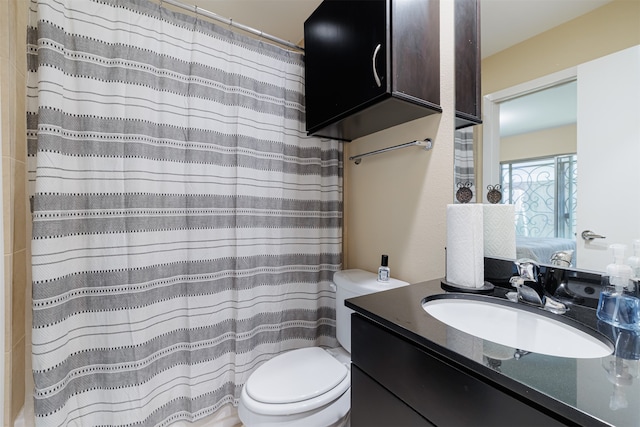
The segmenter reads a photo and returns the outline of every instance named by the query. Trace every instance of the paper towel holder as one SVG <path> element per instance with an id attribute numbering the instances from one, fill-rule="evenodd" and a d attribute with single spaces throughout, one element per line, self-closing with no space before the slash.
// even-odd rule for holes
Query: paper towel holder
<path id="1" fill-rule="evenodd" d="M 469 287 L 461 286 L 448 282 L 444 278 L 441 281 L 441 288 L 446 291 L 449 292 L 470 293 L 475 294 L 489 294 L 493 293 L 495 287 L 491 282 L 484 281 L 483 286 L 474 288 Z"/>

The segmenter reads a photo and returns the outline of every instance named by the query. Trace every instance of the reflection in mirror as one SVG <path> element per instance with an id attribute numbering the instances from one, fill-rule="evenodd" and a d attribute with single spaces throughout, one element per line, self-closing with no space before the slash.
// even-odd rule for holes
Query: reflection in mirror
<path id="1" fill-rule="evenodd" d="M 476 199 L 475 172 L 474 164 L 473 141 L 473 127 L 468 127 L 454 131 L 454 153 L 455 158 L 454 163 L 454 199 L 459 203 L 474 203 Z"/>
<path id="2" fill-rule="evenodd" d="M 592 271 L 603 271 L 613 258 L 608 248 L 611 243 L 623 243 L 627 248 L 625 259 L 632 254 L 632 242 L 640 236 L 640 224 L 637 220 L 637 213 L 640 208 L 640 193 L 626 191 L 640 184 L 640 177 L 637 173 L 637 162 L 640 157 L 640 130 L 637 126 L 640 110 L 637 100 L 640 93 L 640 44 L 536 80 L 486 96 L 485 125 L 494 124 L 495 130 L 491 133 L 485 132 L 484 153 L 495 153 L 494 159 L 485 155 L 483 167 L 485 179 L 492 180 L 499 175 L 505 192 L 505 201 L 513 203 L 518 212 L 515 219 L 518 231 L 518 257 L 526 256 L 543 263 L 549 263 L 553 254 L 558 251 L 573 251 L 573 266 Z M 562 102 L 548 99 L 547 87 L 560 94 L 569 93 L 575 84 L 578 102 L 572 101 L 564 109 L 577 111 L 574 123 L 569 122 L 541 131 L 530 131 L 502 137 L 502 112 L 505 108 L 512 119 L 514 115 L 510 103 L 515 102 L 522 108 L 530 97 L 546 99 L 547 108 Z M 550 142 L 554 149 L 545 151 L 545 142 Z M 529 124 L 535 122 L 533 114 L 526 119 Z M 571 93 L 569 99 L 577 98 Z"/>
<path id="3" fill-rule="evenodd" d="M 500 127 L 499 142 L 500 184 L 503 191 L 503 203 L 514 204 L 517 247 L 516 258 L 527 258 L 549 263 L 557 252 L 574 253 L 576 248 L 575 223 L 577 167 L 576 148 L 576 100 L 577 86 L 574 80 L 498 102 Z M 574 256 L 571 261 L 575 264 L 576 260 Z"/>
<path id="4" fill-rule="evenodd" d="M 637 2 L 612 1 L 508 48 L 483 58 L 482 65 L 483 91 L 483 126 L 476 134 L 479 155 L 476 164 L 478 189 L 503 182 L 503 201 L 522 206 L 517 220 L 520 234 L 530 239 L 565 239 L 574 243 L 573 265 L 579 269 L 602 272 L 613 257 L 607 247 L 615 242 L 627 244 L 627 256 L 631 255 L 632 241 L 640 237 L 640 222 L 636 219 L 640 207 L 640 192 L 629 190 L 638 188 L 640 181 L 637 163 L 640 158 L 639 130 L 637 124 L 640 120 L 640 69 L 640 50 L 629 51 L 640 44 L 640 33 L 636 30 L 640 12 Z M 498 119 L 503 109 L 508 109 L 507 101 L 517 103 L 532 97 L 553 95 L 552 91 L 571 92 L 575 107 L 561 107 L 552 115 L 559 119 L 569 110 L 577 113 L 575 124 L 557 123 L 547 127 L 558 133 L 563 131 L 566 136 L 556 138 L 540 132 L 526 144 L 531 153 L 517 157 L 507 150 L 500 159 L 501 146 L 491 143 L 501 139 L 502 125 Z M 525 191 L 518 186 L 527 179 L 531 182 L 554 181 L 543 190 L 547 202 L 536 206 L 537 210 L 546 209 L 545 215 L 525 213 L 524 205 L 533 205 L 532 201 L 520 200 L 516 197 Z M 550 265 L 549 253 L 572 251 L 572 246 L 545 248 L 546 252 L 538 262 Z M 544 172 L 534 162 L 546 157 L 549 165 Z M 518 168 L 533 172 L 526 179 L 512 172 Z M 604 238 L 585 239 L 581 237 L 583 230 Z M 556 101 L 543 101 L 547 110 L 560 106 Z M 507 130 L 502 140 L 518 138 Z M 557 151 L 551 152 L 542 151 L 546 143 Z M 583 153 L 585 147 L 595 148 L 592 155 Z M 485 195 L 479 191 L 479 201 L 486 201 Z M 533 163 L 528 165 L 521 162 L 525 157 Z M 493 31 L 484 25 L 487 21 L 483 20 L 483 31 Z"/>

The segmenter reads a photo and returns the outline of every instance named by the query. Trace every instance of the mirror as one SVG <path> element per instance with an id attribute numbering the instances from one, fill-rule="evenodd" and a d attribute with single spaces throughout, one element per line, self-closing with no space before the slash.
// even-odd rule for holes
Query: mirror
<path id="1" fill-rule="evenodd" d="M 501 125 L 498 119 L 501 107 L 508 108 L 510 103 L 524 102 L 529 98 L 542 97 L 550 87 L 561 91 L 575 86 L 577 95 L 576 116 L 590 117 L 583 123 L 578 119 L 577 125 L 562 142 L 575 136 L 575 151 L 577 155 L 577 208 L 589 206 L 589 211 L 568 219 L 571 227 L 568 237 L 575 240 L 576 257 L 574 267 L 601 273 L 613 257 L 607 249 L 610 243 L 624 243 L 628 245 L 627 256 L 631 256 L 632 240 L 640 237 L 637 215 L 626 215 L 626 211 L 637 210 L 635 196 L 617 195 L 618 189 L 626 188 L 636 194 L 640 179 L 634 165 L 640 157 L 638 130 L 628 124 L 640 121 L 640 113 L 637 106 L 624 104 L 634 98 L 633 104 L 638 104 L 640 93 L 637 70 L 633 79 L 619 86 L 616 81 L 623 77 L 615 75 L 620 71 L 615 66 L 605 65 L 610 54 L 626 50 L 640 43 L 637 23 L 640 18 L 640 8 L 632 2 L 612 1 L 578 18 L 484 59 L 482 65 L 484 102 L 483 109 L 483 125 L 474 131 L 475 144 L 482 145 L 481 154 L 477 156 L 476 171 L 480 200 L 486 200 L 486 186 L 500 183 L 500 147 L 490 143 L 499 139 Z M 542 146 L 552 138 L 538 136 L 528 143 L 532 159 L 558 154 L 571 154 L 571 148 L 559 148 L 557 143 L 550 144 L 555 153 L 542 152 Z M 632 52 L 618 68 L 638 69 L 640 54 Z M 605 236 L 605 239 L 584 240 L 579 236 L 586 230 Z M 582 150 L 593 145 L 598 146 L 597 155 L 582 155 Z M 570 121 L 551 125 L 556 130 L 563 126 L 572 127 Z M 617 199 L 621 202 L 620 208 L 614 208 L 612 202 Z M 596 35 L 600 41 L 596 49 L 592 43 Z M 560 196 L 560 202 L 566 202 L 570 196 Z M 619 179 L 623 174 L 628 178 L 626 184 Z M 548 111 L 554 102 L 546 100 Z M 628 16 L 618 20 L 612 16 Z M 630 165 L 624 166 L 621 162 L 627 160 Z M 561 107 L 561 112 L 565 113 L 568 107 Z M 595 202 L 585 202 L 590 196 Z M 549 260 L 541 259 L 540 262 L 548 264 Z M 588 76 L 582 80 L 581 72 Z M 628 167 L 628 174 L 623 173 Z"/>

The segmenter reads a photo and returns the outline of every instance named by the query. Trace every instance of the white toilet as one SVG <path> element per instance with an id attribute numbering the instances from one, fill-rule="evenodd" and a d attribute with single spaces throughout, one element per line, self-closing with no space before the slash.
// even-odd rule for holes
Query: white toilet
<path id="1" fill-rule="evenodd" d="M 353 269 L 336 272 L 333 279 L 336 289 L 336 332 L 338 341 L 342 347 L 331 349 L 316 347 L 297 349 L 281 354 L 266 362 L 253 372 L 243 387 L 238 408 L 238 416 L 246 427 L 319 427 L 339 426 L 347 424 L 350 407 L 350 390 L 351 310 L 344 306 L 345 299 L 408 285 L 408 283 L 393 279 L 386 283 L 377 282 L 377 275 L 363 270 Z"/>

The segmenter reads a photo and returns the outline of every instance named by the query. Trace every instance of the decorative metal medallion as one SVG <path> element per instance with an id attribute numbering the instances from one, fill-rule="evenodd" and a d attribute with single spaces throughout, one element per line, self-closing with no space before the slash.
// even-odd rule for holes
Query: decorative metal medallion
<path id="1" fill-rule="evenodd" d="M 461 203 L 468 203 L 473 198 L 473 193 L 471 189 L 472 183 L 470 182 L 466 182 L 464 183 L 460 182 L 457 184 L 458 188 L 456 195 L 456 199 Z"/>
<path id="2" fill-rule="evenodd" d="M 492 204 L 496 204 L 498 203 L 502 200 L 501 185 L 498 184 L 494 186 L 489 185 L 487 188 L 488 189 L 487 198 L 488 202 Z"/>

